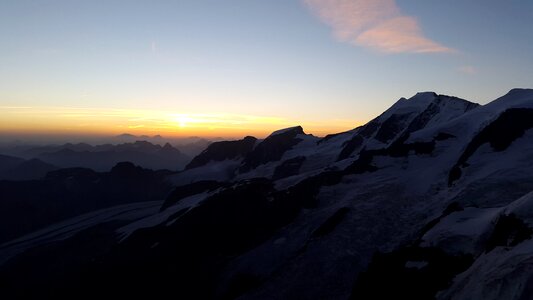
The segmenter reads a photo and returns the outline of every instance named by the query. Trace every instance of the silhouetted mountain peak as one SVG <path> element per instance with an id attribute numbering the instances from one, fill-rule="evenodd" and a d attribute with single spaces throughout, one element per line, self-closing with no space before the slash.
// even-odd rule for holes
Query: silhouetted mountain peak
<path id="1" fill-rule="evenodd" d="M 513 88 L 507 93 L 510 94 L 533 94 L 533 89 L 529 88 Z"/>
<path id="2" fill-rule="evenodd" d="M 438 94 L 432 91 L 426 91 L 422 92 L 418 92 L 411 98 L 408 100 L 415 101 L 420 101 L 421 99 L 428 98 L 434 98 L 438 96 Z"/>
<path id="3" fill-rule="evenodd" d="M 186 167 L 186 169 L 190 169 L 198 167 L 205 165 L 211 161 L 221 161 L 234 159 L 238 157 L 243 157 L 253 150 L 255 144 L 257 140 L 255 137 L 247 136 L 241 140 L 216 142 L 212 143 L 201 153 L 192 160 Z"/>
<path id="4" fill-rule="evenodd" d="M 300 126 L 293 126 L 295 127 L 291 127 L 278 130 L 271 133 L 267 139 L 271 137 L 283 134 L 284 135 L 290 135 L 305 134 L 303 128 Z"/>
<path id="5" fill-rule="evenodd" d="M 525 88 L 513 88 L 506 94 L 495 101 L 499 103 L 503 101 L 508 102 L 521 101 L 521 99 L 531 97 L 533 94 L 533 89 Z"/>
<path id="6" fill-rule="evenodd" d="M 457 102 L 457 101 L 465 103 L 471 103 L 475 105 L 479 105 L 478 104 L 453 96 L 446 95 L 442 94 L 438 94 L 434 92 L 430 91 L 424 92 L 419 92 L 415 94 L 415 95 L 408 99 L 403 97 L 398 100 L 389 110 L 393 109 L 397 106 L 404 106 L 408 107 L 412 109 L 418 109 L 427 107 L 431 103 L 436 101 L 441 102 L 446 102 L 448 101 L 453 102 Z"/>
<path id="7" fill-rule="evenodd" d="M 429 126 L 435 125 L 439 123 L 443 123 L 462 115 L 468 111 L 480 105 L 466 100 L 455 97 L 443 95 L 439 95 L 433 92 L 420 92 L 408 99 L 402 98 L 379 116 L 355 131 L 352 139 L 345 143 L 343 148 L 339 155 L 338 160 L 342 160 L 363 149 L 381 148 L 398 140 L 406 138 L 411 133 Z"/>
<path id="8" fill-rule="evenodd" d="M 251 142 L 252 140 L 253 142 L 257 141 L 257 138 L 256 138 L 252 136 L 245 136 L 243 139 L 243 141 Z"/>
<path id="9" fill-rule="evenodd" d="M 280 160 L 285 152 L 289 150 L 298 143 L 302 141 L 302 139 L 297 137 L 299 135 L 305 135 L 302 126 L 296 126 L 275 131 L 264 140 L 257 145 L 246 157 L 242 165 L 239 170 L 245 172 L 267 162 Z"/>
<path id="10" fill-rule="evenodd" d="M 169 143 L 166 143 L 158 152 L 158 154 L 163 155 L 181 155 L 181 151 L 178 149 L 174 147 Z"/>
<path id="11" fill-rule="evenodd" d="M 127 162 L 120 162 L 115 165 L 110 171 L 111 175 L 123 177 L 129 177 L 136 176 L 142 173 L 143 169 L 143 168 L 136 166 L 133 163 L 125 161 Z"/>

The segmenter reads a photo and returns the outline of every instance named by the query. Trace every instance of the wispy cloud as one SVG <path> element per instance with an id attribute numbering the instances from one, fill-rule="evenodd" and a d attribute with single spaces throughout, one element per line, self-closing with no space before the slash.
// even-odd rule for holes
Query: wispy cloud
<path id="1" fill-rule="evenodd" d="M 475 67 L 467 65 L 457 68 L 460 73 L 471 75 L 477 74 L 477 69 Z"/>
<path id="2" fill-rule="evenodd" d="M 341 41 L 360 46 L 367 47 L 385 53 L 451 53 L 456 51 L 425 37 L 419 24 L 414 17 L 403 15 L 394 0 L 302 0 L 321 20 L 332 28 L 334 36 Z"/>

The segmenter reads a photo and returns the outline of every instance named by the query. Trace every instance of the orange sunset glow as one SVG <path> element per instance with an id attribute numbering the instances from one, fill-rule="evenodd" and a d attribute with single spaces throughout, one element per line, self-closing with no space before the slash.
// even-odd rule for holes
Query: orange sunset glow
<path id="1" fill-rule="evenodd" d="M 265 137 L 271 132 L 277 129 L 301 124 L 307 132 L 320 136 L 335 132 L 345 131 L 357 126 L 359 122 L 352 120 L 335 120 L 335 122 L 317 122 L 301 120 L 294 120 L 278 117 L 216 113 L 178 113 L 166 111 L 149 110 L 78 108 L 54 107 L 1 107 L 4 115 L 0 122 L 0 132 L 19 133 L 33 133 L 37 132 L 60 134 L 101 135 L 114 135 L 127 132 L 138 135 L 152 135 L 159 134 L 169 137 L 176 137 L 199 136 L 237 138 L 247 135 L 254 135 L 258 137 Z"/>

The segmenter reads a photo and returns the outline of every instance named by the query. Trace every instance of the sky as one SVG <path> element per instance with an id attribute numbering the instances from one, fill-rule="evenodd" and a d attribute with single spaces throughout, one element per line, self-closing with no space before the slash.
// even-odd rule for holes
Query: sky
<path id="1" fill-rule="evenodd" d="M 175 136 L 240 137 L 248 134 L 263 137 L 280 128 L 302 124 L 306 132 L 321 136 L 354 128 L 377 116 L 401 97 L 410 97 L 420 91 L 433 91 L 484 104 L 501 96 L 514 87 L 531 88 L 533 75 L 533 0 L 447 0 L 223 0 L 126 1 L 114 0 L 1 0 L 0 9 L 0 135 L 102 135 L 125 133 Z"/>

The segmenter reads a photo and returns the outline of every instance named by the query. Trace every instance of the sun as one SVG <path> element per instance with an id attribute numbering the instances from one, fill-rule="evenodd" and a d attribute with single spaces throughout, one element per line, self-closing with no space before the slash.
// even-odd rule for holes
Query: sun
<path id="1" fill-rule="evenodd" d="M 189 122 L 190 124 L 193 120 L 189 116 L 185 115 L 177 115 L 175 119 L 178 123 L 180 128 L 188 127 L 187 126 Z"/>

